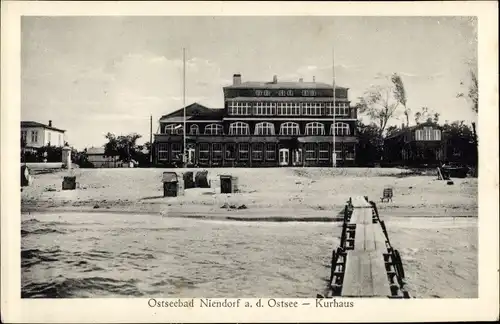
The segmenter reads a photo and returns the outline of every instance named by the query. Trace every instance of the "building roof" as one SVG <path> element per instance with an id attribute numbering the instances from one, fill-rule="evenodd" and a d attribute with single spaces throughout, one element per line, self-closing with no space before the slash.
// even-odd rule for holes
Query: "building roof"
<path id="1" fill-rule="evenodd" d="M 333 101 L 333 97 L 237 97 L 233 98 L 229 98 L 226 100 L 233 101 L 237 101 L 258 102 L 262 101 L 275 102 L 291 102 L 295 101 L 304 102 L 329 102 Z M 346 98 L 342 98 L 336 97 L 336 101 L 348 102 L 349 100 Z"/>
<path id="2" fill-rule="evenodd" d="M 240 84 L 225 86 L 224 89 L 254 89 L 258 88 L 265 89 L 332 89 L 332 84 L 330 84 L 319 82 L 267 82 L 251 81 L 243 82 Z M 336 89 L 349 89 L 344 87 L 336 86 Z"/>
<path id="3" fill-rule="evenodd" d="M 408 127 L 406 127 L 396 132 L 385 138 L 386 140 L 401 136 L 402 135 L 409 131 L 428 126 L 432 126 L 436 128 L 442 129 L 442 127 L 436 123 L 432 122 L 425 122 L 423 123 Z"/>
<path id="4" fill-rule="evenodd" d="M 224 109 L 215 109 L 206 107 L 197 103 L 194 103 L 185 107 L 186 111 L 186 119 L 196 118 L 198 120 L 222 120 Z M 160 117 L 160 122 L 178 122 L 183 121 L 184 110 L 185 109 L 181 108 L 171 113 Z"/>
<path id="5" fill-rule="evenodd" d="M 38 127 L 40 127 L 64 133 L 65 131 L 65 130 L 57 128 L 37 122 L 31 121 L 21 121 L 21 128 Z"/>

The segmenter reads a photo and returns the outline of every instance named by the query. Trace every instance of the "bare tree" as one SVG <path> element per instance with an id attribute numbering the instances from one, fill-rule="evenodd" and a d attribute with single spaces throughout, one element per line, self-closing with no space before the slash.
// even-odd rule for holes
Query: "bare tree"
<path id="1" fill-rule="evenodd" d="M 373 85 L 367 90 L 363 96 L 359 98 L 360 101 L 357 106 L 359 112 L 367 114 L 374 122 L 376 122 L 379 128 L 380 135 L 382 135 L 390 119 L 394 117 L 397 109 L 400 103 L 394 96 L 394 88 L 391 86 Z"/>
<path id="2" fill-rule="evenodd" d="M 471 108 L 477 115 L 478 111 L 478 82 L 477 73 L 469 63 L 470 68 L 469 69 L 469 77 L 470 77 L 467 96 L 462 92 L 457 94 L 457 98 L 465 98 L 471 103 Z M 477 145 L 478 139 L 477 141 L 476 122 L 471 122 L 473 131 L 474 141 Z M 466 84 L 462 81 L 460 83 L 462 87 Z"/>
<path id="3" fill-rule="evenodd" d="M 470 80 L 469 81 L 467 97 L 463 92 L 458 93 L 457 96 L 459 98 L 466 98 L 471 104 L 471 108 L 474 112 L 478 113 L 478 80 L 477 75 L 473 68 L 470 68 L 469 71 Z M 460 82 L 461 86 L 465 85 L 464 81 Z"/>
<path id="4" fill-rule="evenodd" d="M 411 111 L 407 106 L 407 98 L 405 89 L 402 78 L 396 73 L 395 73 L 391 76 L 391 80 L 394 86 L 393 90 L 395 99 L 404 107 L 404 111 L 403 112 L 405 116 L 406 120 L 406 127 L 410 126 L 409 125 L 409 116 Z"/>

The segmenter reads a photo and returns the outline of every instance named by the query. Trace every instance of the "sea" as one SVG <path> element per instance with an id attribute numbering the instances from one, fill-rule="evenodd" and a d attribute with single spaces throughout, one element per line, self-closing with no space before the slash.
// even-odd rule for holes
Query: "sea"
<path id="1" fill-rule="evenodd" d="M 331 251 L 338 246 L 341 229 L 338 222 L 255 222 L 174 218 L 158 215 L 123 213 L 74 212 L 70 213 L 34 213 L 21 215 L 21 298 L 157 297 L 205 297 L 210 298 L 261 297 L 315 298 L 318 293 L 323 293 L 330 275 Z M 477 297 L 477 219 L 444 220 L 423 219 L 411 220 L 386 221 L 393 245 L 400 249 L 412 297 L 443 298 Z"/>

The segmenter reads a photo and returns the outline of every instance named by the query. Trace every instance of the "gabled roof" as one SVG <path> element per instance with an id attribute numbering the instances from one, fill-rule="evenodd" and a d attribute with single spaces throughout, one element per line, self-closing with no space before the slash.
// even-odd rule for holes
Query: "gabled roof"
<path id="1" fill-rule="evenodd" d="M 186 119 L 207 120 L 222 120 L 223 115 L 225 110 L 221 109 L 217 109 L 209 108 L 197 103 L 193 103 L 193 104 L 186 106 Z M 167 115 L 163 115 L 160 119 L 161 122 L 165 122 L 169 121 L 173 122 L 176 121 L 183 120 L 184 113 L 184 109 L 181 108 Z"/>
<path id="2" fill-rule="evenodd" d="M 47 125 L 38 122 L 30 121 L 21 121 L 21 128 L 37 127 L 41 127 L 43 128 L 52 130 L 65 133 L 65 130 L 57 128 Z"/>
<path id="3" fill-rule="evenodd" d="M 408 127 L 406 127 L 387 137 L 384 139 L 391 139 L 399 136 L 409 131 L 410 131 L 424 127 L 428 126 L 432 126 L 436 128 L 442 129 L 442 127 L 436 123 L 432 122 L 425 122 L 423 123 Z"/>
<path id="4" fill-rule="evenodd" d="M 269 82 L 251 81 L 246 82 L 242 82 L 241 84 L 225 86 L 224 89 L 246 89 L 250 88 L 255 89 L 255 88 L 268 89 L 327 89 L 332 89 L 332 84 L 323 83 L 319 82 Z M 349 89 L 344 87 L 336 86 L 336 89 Z"/>

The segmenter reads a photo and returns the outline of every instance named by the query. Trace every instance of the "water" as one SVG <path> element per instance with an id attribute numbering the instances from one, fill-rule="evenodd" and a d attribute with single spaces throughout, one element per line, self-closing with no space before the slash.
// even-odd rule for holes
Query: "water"
<path id="1" fill-rule="evenodd" d="M 47 214 L 42 213 L 34 215 L 22 215 L 21 233 L 22 237 L 22 297 L 62 298 L 77 297 L 301 297 L 312 298 L 323 291 L 330 273 L 331 249 L 337 246 L 340 229 L 338 223 L 293 222 L 289 223 L 214 221 L 162 217 L 158 215 L 145 215 L 98 213 L 79 213 Z M 436 222 L 420 220 L 417 222 L 387 222 L 392 243 L 401 250 L 407 276 L 412 282 L 410 286 L 418 290 L 418 297 L 477 297 L 477 252 L 476 248 L 477 230 L 473 220 Z"/>

